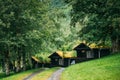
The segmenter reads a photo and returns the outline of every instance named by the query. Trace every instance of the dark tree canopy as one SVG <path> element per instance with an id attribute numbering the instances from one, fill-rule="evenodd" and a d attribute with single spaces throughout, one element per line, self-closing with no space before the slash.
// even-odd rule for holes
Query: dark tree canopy
<path id="1" fill-rule="evenodd" d="M 100 41 L 104 42 L 109 39 L 110 39 L 112 44 L 113 50 L 115 52 L 120 51 L 120 45 L 119 47 L 120 43 L 120 14 L 119 16 L 120 10 L 120 0 L 74 0 L 76 1 L 71 1 L 72 3 L 72 7 L 73 7 L 71 11 L 71 24 L 74 25 L 78 22 L 79 22 L 84 25 L 84 26 L 80 32 L 80 37 L 82 37 L 84 39 L 91 41 Z"/>

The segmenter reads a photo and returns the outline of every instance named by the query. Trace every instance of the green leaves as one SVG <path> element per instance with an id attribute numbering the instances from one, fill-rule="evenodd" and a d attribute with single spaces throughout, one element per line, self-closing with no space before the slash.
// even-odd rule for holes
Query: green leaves
<path id="1" fill-rule="evenodd" d="M 12 57 L 13 59 L 16 55 L 18 57 L 16 58 L 13 60 L 17 60 L 15 59 L 19 58 L 18 61 L 19 62 L 21 61 L 21 57 L 27 58 L 24 60 L 31 58 L 31 54 L 35 54 L 35 53 L 39 52 L 39 50 L 41 46 L 41 37 L 43 33 L 40 31 L 43 26 L 44 28 L 44 24 L 41 22 L 45 21 L 44 17 L 42 16 L 46 15 L 49 6 L 45 4 L 44 5 L 45 1 L 33 0 L 22 1 L 20 0 L 5 0 L 7 1 L 0 0 L 0 10 L 1 8 L 0 17 L 0 51 L 2 51 L 1 54 L 2 52 L 3 59 L 7 59 L 3 56 L 5 56 L 9 57 L 10 61 L 13 61 Z M 24 54 L 25 56 L 22 55 Z"/>
<path id="2" fill-rule="evenodd" d="M 119 17 L 120 5 L 120 1 L 118 0 L 91 0 L 93 1 L 89 0 L 75 0 L 75 3 L 72 5 L 73 7 L 71 15 L 71 18 L 72 22 L 71 20 L 72 25 L 75 25 L 75 23 L 80 22 L 84 26 L 80 32 L 80 37 L 83 37 L 85 39 L 90 40 L 88 41 L 94 40 L 92 41 L 97 40 L 105 40 L 107 37 L 118 36 L 118 31 L 115 31 L 119 29 L 119 25 L 116 25 L 116 21 L 117 22 L 120 20 L 114 21 L 114 20 L 119 18 L 120 16 Z M 86 22 L 85 20 L 87 15 L 88 19 Z"/>

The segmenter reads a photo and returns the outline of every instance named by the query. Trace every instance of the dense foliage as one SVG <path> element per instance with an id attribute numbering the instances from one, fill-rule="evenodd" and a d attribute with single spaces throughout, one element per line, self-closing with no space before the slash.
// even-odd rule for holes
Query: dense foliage
<path id="1" fill-rule="evenodd" d="M 43 2 L 35 0 L 29 0 L 25 1 L 17 0 L 5 0 L 7 1 L 0 0 L 0 6 L 1 10 L 0 15 L 0 55 L 2 56 L 1 61 L 3 61 L 2 64 L 2 66 L 6 72 L 7 76 L 8 75 L 10 71 L 9 68 L 11 67 L 10 64 L 15 65 L 13 66 L 16 72 L 20 71 L 21 67 L 23 69 L 25 69 L 25 59 L 27 58 L 26 55 L 28 55 L 32 52 L 38 51 L 34 49 L 41 47 L 35 42 L 40 42 L 39 38 L 36 33 L 39 28 L 39 22 L 36 20 L 38 19 L 43 15 L 41 14 L 37 14 L 43 12 L 43 8 L 39 8 L 42 7 L 43 7 L 42 4 Z M 44 11 L 46 9 L 45 7 Z M 33 49 L 30 49 L 31 48 Z"/>
<path id="2" fill-rule="evenodd" d="M 96 41 L 97 43 L 101 42 L 99 43 L 105 43 L 106 40 L 108 42 L 110 39 L 112 46 L 113 52 L 117 52 L 120 51 L 120 24 L 119 26 L 120 22 L 120 14 L 119 16 L 120 10 L 120 1 L 118 0 L 103 0 L 105 1 L 101 0 L 73 0 L 75 1 L 70 0 L 66 0 L 64 1 L 72 5 L 71 16 L 71 24 L 75 26 L 76 23 L 79 22 L 80 22 L 81 25 L 83 25 L 83 27 L 80 32 L 79 34 L 84 40 L 88 40 L 89 42 L 92 41 L 92 42 Z"/>

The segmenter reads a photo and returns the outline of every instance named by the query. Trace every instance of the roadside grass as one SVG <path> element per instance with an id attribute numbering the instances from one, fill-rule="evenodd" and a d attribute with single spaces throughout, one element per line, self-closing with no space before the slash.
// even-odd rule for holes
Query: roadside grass
<path id="1" fill-rule="evenodd" d="M 35 69 L 24 71 L 25 72 L 15 73 L 11 73 L 11 75 L 9 76 L 5 76 L 5 73 L 0 73 L 0 80 L 22 80 L 26 77 L 35 72 L 39 70 L 43 70 L 40 68 L 36 69 Z"/>
<path id="2" fill-rule="evenodd" d="M 46 70 L 43 72 L 33 77 L 31 80 L 47 80 L 55 71 L 59 69 L 59 67 L 54 67 L 52 68 L 51 68 L 47 70 Z"/>
<path id="3" fill-rule="evenodd" d="M 61 78 L 61 80 L 120 80 L 120 53 L 116 53 L 118 54 L 111 55 L 103 58 L 90 61 L 81 63 L 74 65 L 71 66 L 65 69 L 65 71 L 63 71 Z"/>

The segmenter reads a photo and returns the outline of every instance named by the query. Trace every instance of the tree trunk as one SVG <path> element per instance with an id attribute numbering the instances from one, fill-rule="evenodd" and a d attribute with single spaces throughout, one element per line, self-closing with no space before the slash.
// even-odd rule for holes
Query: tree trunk
<path id="1" fill-rule="evenodd" d="M 25 58 L 25 56 L 21 56 L 21 67 L 24 72 L 26 69 Z"/>
<path id="2" fill-rule="evenodd" d="M 16 69 L 15 64 L 15 60 L 13 60 L 12 64 L 13 62 L 13 71 L 16 72 L 16 71 L 15 67 Z"/>
<path id="3" fill-rule="evenodd" d="M 7 54 L 5 57 L 5 71 L 6 75 L 9 75 L 10 73 L 10 69 L 9 66 L 10 68 L 9 63 L 9 58 Z"/>
<path id="4" fill-rule="evenodd" d="M 7 76 L 8 75 L 10 74 L 10 65 L 9 67 L 10 62 L 9 55 L 10 51 L 8 47 L 8 50 L 4 52 L 5 56 L 4 55 L 5 60 L 4 58 L 5 63 L 4 61 L 5 72 Z"/>
<path id="5" fill-rule="evenodd" d="M 20 59 L 18 58 L 16 66 L 16 72 L 20 72 L 21 67 L 20 66 Z"/>
<path id="6" fill-rule="evenodd" d="M 9 75 L 10 74 L 9 65 L 9 61 L 6 61 L 5 64 L 5 71 L 6 75 Z"/>
<path id="7" fill-rule="evenodd" d="M 21 66 L 20 68 L 21 64 L 20 66 L 21 56 L 19 52 L 17 54 L 16 67 L 16 72 L 20 72 Z"/>
<path id="8" fill-rule="evenodd" d="M 113 53 L 120 52 L 120 38 L 118 36 L 116 39 L 112 39 L 112 51 Z"/>

